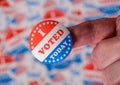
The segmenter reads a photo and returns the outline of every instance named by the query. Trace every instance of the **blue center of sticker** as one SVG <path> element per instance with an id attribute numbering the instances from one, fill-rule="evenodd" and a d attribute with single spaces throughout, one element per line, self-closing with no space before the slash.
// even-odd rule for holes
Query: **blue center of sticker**
<path id="1" fill-rule="evenodd" d="M 69 54 L 72 48 L 72 37 L 70 33 L 67 28 L 58 22 L 53 20 L 47 20 L 42 22 L 41 22 L 34 27 L 30 35 L 30 40 L 29 45 L 30 43 L 30 48 L 34 56 L 40 61 L 45 64 L 53 64 L 61 61 L 65 59 Z"/>

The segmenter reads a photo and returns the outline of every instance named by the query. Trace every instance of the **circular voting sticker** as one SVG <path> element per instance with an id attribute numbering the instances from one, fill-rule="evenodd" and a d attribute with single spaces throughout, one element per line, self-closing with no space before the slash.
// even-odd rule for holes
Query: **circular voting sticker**
<path id="1" fill-rule="evenodd" d="M 43 63 L 48 64 L 53 64 L 61 61 L 66 58 L 69 54 L 72 48 L 72 37 L 70 33 L 67 28 L 58 22 L 53 20 L 47 20 L 43 21 L 39 23 L 33 28 L 31 33 L 30 34 L 30 43 L 29 41 L 31 52 L 32 50 L 32 53 L 37 59 Z"/>

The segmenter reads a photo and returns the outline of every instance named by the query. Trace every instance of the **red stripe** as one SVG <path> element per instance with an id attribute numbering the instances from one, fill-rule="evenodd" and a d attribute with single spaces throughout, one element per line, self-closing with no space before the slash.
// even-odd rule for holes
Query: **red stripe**
<path id="1" fill-rule="evenodd" d="M 32 34 L 35 34 L 35 36 L 33 37 L 33 45 L 30 44 L 32 41 L 30 40 L 30 43 L 29 43 L 30 44 L 30 48 L 31 50 L 34 50 L 32 49 L 32 46 L 34 46 L 35 47 L 59 23 L 53 20 L 47 20 L 47 21 L 40 22 L 39 24 L 36 25 L 33 29 L 30 35 L 30 39 L 32 38 Z M 45 33 L 45 36 L 44 37 L 38 31 L 35 33 L 33 31 L 36 30 L 37 27 L 40 29 Z M 39 25 L 42 25 L 42 27 L 39 27 Z M 46 23 L 49 22 L 49 24 Z M 53 24 L 50 23 L 53 22 Z M 42 24 L 45 23 L 45 25 Z M 54 24 L 54 23 L 57 23 L 57 24 Z"/>

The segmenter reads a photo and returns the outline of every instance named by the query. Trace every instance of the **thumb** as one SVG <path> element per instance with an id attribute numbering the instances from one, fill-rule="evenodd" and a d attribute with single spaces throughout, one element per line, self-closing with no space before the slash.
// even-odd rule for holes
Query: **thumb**
<path id="1" fill-rule="evenodd" d="M 120 14 L 117 18 L 116 22 L 117 28 L 116 27 L 117 35 L 120 36 Z"/>
<path id="2" fill-rule="evenodd" d="M 91 45 L 95 45 L 102 40 L 106 38 L 107 38 L 115 36 L 116 32 L 116 18 L 102 18 L 104 19 L 100 19 L 84 22 L 82 23 L 74 26 L 68 27 L 73 37 L 73 47 L 76 47 L 87 44 Z"/>

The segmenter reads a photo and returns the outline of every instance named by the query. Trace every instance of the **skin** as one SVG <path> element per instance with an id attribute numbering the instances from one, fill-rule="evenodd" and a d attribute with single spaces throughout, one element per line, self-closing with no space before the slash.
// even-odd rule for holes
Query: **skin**
<path id="1" fill-rule="evenodd" d="M 119 68 L 120 64 L 120 16 L 119 16 L 115 18 L 104 18 L 90 21 L 84 22 L 80 24 L 73 26 L 69 27 L 69 29 L 72 35 L 74 40 L 73 44 L 73 48 L 88 44 L 94 46 L 94 51 L 93 49 L 91 60 L 93 63 L 95 67 L 95 69 L 100 70 L 102 73 L 102 78 L 105 85 L 120 85 L 120 66 Z"/>

